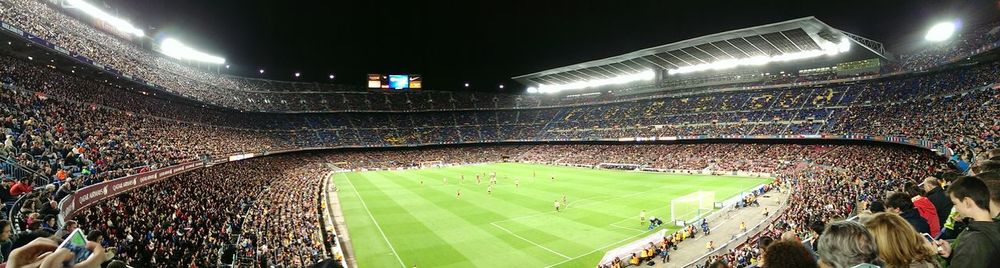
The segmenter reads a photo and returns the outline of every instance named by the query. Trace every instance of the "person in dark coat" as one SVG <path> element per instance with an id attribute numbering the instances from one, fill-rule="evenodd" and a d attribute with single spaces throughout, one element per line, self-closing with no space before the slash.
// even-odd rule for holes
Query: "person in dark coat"
<path id="1" fill-rule="evenodd" d="M 923 180 L 922 187 L 925 192 L 924 196 L 928 198 L 934 206 L 938 215 L 939 226 L 944 226 L 944 224 L 950 214 L 953 205 L 942 188 L 939 179 L 932 177 L 928 177 Z"/>
<path id="2" fill-rule="evenodd" d="M 890 195 L 885 204 L 887 212 L 898 214 L 908 222 L 919 233 L 930 233 L 930 229 L 927 222 L 919 213 L 915 208 L 908 194 L 899 192 Z"/>

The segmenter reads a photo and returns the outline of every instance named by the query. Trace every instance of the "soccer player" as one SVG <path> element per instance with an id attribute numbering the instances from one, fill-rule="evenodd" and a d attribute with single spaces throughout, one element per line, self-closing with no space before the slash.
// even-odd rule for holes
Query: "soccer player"
<path id="1" fill-rule="evenodd" d="M 480 185 L 481 184 L 481 180 L 480 175 L 477 174 L 476 178 L 477 182 L 477 185 Z"/>
<path id="2" fill-rule="evenodd" d="M 461 195 L 461 191 L 459 188 L 456 193 L 456 199 L 460 199 Z"/>
<path id="3" fill-rule="evenodd" d="M 555 200 L 554 202 L 555 210 L 558 212 L 560 212 L 560 204 L 558 200 Z"/>
<path id="4" fill-rule="evenodd" d="M 518 188 L 519 188 L 519 179 L 516 178 L 515 181 L 515 187 Z"/>
<path id="5" fill-rule="evenodd" d="M 420 185 L 423 186 L 424 182 L 421 178 L 420 183 Z"/>
<path id="6" fill-rule="evenodd" d="M 568 207 L 568 203 L 566 195 L 564 194 L 562 197 L 562 203 L 567 205 Z"/>
<path id="7" fill-rule="evenodd" d="M 551 181 L 554 181 L 555 179 L 553 175 L 551 178 Z"/>
<path id="8" fill-rule="evenodd" d="M 488 186 L 487 191 L 489 195 L 492 195 L 492 187 L 493 189 L 492 185 L 490 186 Z"/>
<path id="9" fill-rule="evenodd" d="M 447 185 L 447 178 L 445 178 L 447 177 L 443 178 L 443 184 L 446 185 Z"/>
<path id="10" fill-rule="evenodd" d="M 645 223 L 646 213 L 646 212 L 643 208 L 640 213 L 640 226 L 644 224 Z"/>
<path id="11" fill-rule="evenodd" d="M 464 175 L 461 175 L 460 183 L 463 183 L 464 185 Z"/>

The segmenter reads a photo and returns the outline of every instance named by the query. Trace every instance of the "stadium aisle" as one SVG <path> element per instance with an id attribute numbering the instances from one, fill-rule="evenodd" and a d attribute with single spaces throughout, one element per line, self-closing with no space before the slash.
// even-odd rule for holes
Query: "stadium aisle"
<path id="1" fill-rule="evenodd" d="M 707 236 L 702 235 L 697 237 L 693 240 L 686 240 L 678 245 L 678 250 L 670 252 L 670 263 L 661 263 L 659 258 L 655 259 L 656 263 L 653 267 L 681 267 L 706 254 L 707 253 L 706 244 L 709 241 L 714 241 L 714 244 L 718 247 L 727 242 L 732 236 L 740 233 L 739 226 L 741 221 L 746 223 L 748 229 L 752 228 L 765 219 L 763 212 L 766 207 L 772 216 L 778 209 L 782 202 L 788 198 L 786 190 L 780 193 L 773 191 L 766 196 L 759 199 L 761 206 L 743 208 L 728 216 L 723 215 L 715 220 L 709 222 L 711 229 L 711 234 Z M 643 264 L 642 267 L 650 267 Z M 719 252 L 725 252 L 727 249 Z"/>

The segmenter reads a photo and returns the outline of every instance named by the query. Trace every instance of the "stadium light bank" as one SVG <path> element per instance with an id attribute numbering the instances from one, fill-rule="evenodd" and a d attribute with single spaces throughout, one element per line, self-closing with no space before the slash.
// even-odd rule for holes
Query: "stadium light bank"
<path id="1" fill-rule="evenodd" d="M 217 64 L 221 64 L 225 63 L 225 59 L 221 57 L 211 55 L 193 49 L 189 47 L 177 40 L 172 38 L 167 38 L 160 42 L 160 50 L 162 54 L 181 60 L 187 60 L 210 63 Z"/>
<path id="2" fill-rule="evenodd" d="M 933 42 L 938 42 L 948 40 L 955 32 L 958 27 L 958 23 L 954 21 L 946 21 L 944 22 L 940 22 L 936 24 L 930 28 L 925 36 L 925 40 Z"/>
<path id="3" fill-rule="evenodd" d="M 723 60 L 707 63 L 681 67 L 667 70 L 668 74 L 674 75 L 711 70 L 721 70 L 734 68 L 742 66 L 758 66 L 776 62 L 783 62 L 813 58 L 823 56 L 831 56 L 850 51 L 851 45 L 851 41 L 846 37 L 842 37 L 839 43 L 835 43 L 823 40 L 819 43 L 820 49 L 803 51 L 771 56 L 760 56 L 748 58 Z M 652 80 L 656 77 L 655 72 L 651 70 L 646 70 L 638 73 L 630 74 L 604 79 L 588 80 L 564 84 L 548 85 L 543 84 L 536 87 L 527 87 L 527 93 L 553 93 L 567 90 L 591 88 L 619 84 L 624 84 L 641 81 Z"/>
<path id="4" fill-rule="evenodd" d="M 84 13 L 96 18 L 96 19 L 107 22 L 117 29 L 117 30 L 132 34 L 139 37 L 143 37 L 145 34 L 143 30 L 137 28 L 131 24 L 124 20 L 113 16 L 94 6 L 82 0 L 68 0 L 67 3 L 71 6 L 78 9 Z"/>

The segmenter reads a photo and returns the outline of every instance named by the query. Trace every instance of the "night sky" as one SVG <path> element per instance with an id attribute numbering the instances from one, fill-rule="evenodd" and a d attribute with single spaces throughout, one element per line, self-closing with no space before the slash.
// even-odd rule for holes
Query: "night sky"
<path id="1" fill-rule="evenodd" d="M 960 18 L 966 25 L 1000 20 L 997 0 L 935 1 L 737 1 L 564 1 L 546 0 L 524 1 L 369 1 L 179 0 L 89 0 L 99 6 L 106 5 L 114 12 L 147 29 L 147 35 L 174 37 L 200 50 L 225 57 L 233 67 L 229 72 L 237 75 L 261 77 L 255 70 L 264 67 L 266 79 L 292 80 L 294 71 L 302 72 L 302 81 L 327 81 L 328 74 L 336 74 L 336 83 L 363 85 L 366 73 L 422 73 L 425 89 L 462 90 L 463 82 L 469 82 L 475 90 L 497 91 L 498 84 L 505 84 L 508 91 L 521 91 L 525 88 L 508 78 L 514 76 L 611 56 L 709 34 L 813 15 L 834 27 L 882 42 L 894 53 L 918 43 L 928 27 L 938 20 Z"/>

